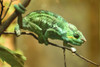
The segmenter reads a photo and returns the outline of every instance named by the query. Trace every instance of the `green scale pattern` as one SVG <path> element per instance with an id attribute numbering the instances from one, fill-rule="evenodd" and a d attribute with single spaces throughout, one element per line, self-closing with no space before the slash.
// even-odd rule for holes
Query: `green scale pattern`
<path id="1" fill-rule="evenodd" d="M 29 28 L 27 28 L 31 26 L 26 26 L 26 25 L 30 25 L 30 23 L 33 23 L 37 25 L 42 29 L 43 33 L 45 33 L 45 31 L 49 28 L 56 28 L 56 26 L 61 27 L 63 29 L 66 24 L 67 27 L 67 22 L 60 16 L 49 11 L 39 10 L 32 12 L 28 14 L 28 15 L 23 18 L 23 29 L 28 29 L 29 30 Z M 30 30 L 30 31 L 34 31 L 32 30 Z M 63 27 L 63 25 L 64 25 L 64 26 Z"/>

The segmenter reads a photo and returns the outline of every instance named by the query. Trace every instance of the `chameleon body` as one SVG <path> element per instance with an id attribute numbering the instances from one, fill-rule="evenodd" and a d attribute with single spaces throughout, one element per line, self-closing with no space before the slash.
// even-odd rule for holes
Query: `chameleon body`
<path id="1" fill-rule="evenodd" d="M 23 18 L 22 23 L 22 29 L 30 31 L 36 33 L 38 36 L 39 43 L 43 43 L 47 45 L 48 45 L 48 38 L 54 39 L 58 39 L 63 41 L 63 42 L 67 44 L 69 43 L 71 44 L 80 46 L 81 44 L 85 42 L 85 38 L 81 32 L 72 24 L 68 23 L 64 18 L 56 14 L 49 11 L 41 10 L 36 10 L 38 11 L 34 11 L 28 14 L 28 15 Z M 15 31 L 17 35 L 20 35 L 20 25 L 18 25 L 15 27 Z M 68 46 L 70 45 L 65 45 Z"/>

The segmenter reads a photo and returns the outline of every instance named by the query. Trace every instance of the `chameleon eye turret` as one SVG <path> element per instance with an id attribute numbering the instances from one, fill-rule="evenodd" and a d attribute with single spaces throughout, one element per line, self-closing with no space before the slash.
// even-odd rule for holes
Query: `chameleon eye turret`
<path id="1" fill-rule="evenodd" d="M 79 37 L 79 35 L 78 34 L 74 34 L 74 37 L 78 39 Z"/>

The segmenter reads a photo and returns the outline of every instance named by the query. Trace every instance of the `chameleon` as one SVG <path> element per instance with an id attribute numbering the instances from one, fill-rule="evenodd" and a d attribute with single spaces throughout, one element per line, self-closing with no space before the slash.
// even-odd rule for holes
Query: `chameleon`
<path id="1" fill-rule="evenodd" d="M 15 28 L 16 35 L 18 35 L 18 37 L 21 33 L 20 29 L 22 29 L 30 31 L 36 33 L 38 35 L 38 39 L 39 43 L 43 44 L 44 43 L 46 45 L 48 45 L 48 38 L 53 39 L 55 39 L 62 40 L 65 45 L 65 46 L 70 47 L 72 47 L 72 45 L 76 45 L 79 46 L 85 42 L 86 40 L 82 33 L 83 32 L 80 32 L 77 28 L 77 27 L 72 24 L 68 22 L 62 17 L 59 15 L 49 11 L 43 10 L 38 10 L 34 11 L 30 13 L 24 17 L 23 18 L 21 17 L 22 18 L 21 23 L 19 19 L 21 18 L 18 19 L 19 21 Z M 25 10 L 23 6 L 22 8 L 22 5 L 18 4 L 20 5 L 14 5 L 14 6 L 16 10 L 16 12 L 18 12 L 20 14 L 24 13 Z"/>

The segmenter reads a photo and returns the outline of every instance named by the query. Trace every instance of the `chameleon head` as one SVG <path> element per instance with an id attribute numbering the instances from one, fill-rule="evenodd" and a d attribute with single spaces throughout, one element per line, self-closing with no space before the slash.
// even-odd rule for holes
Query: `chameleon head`
<path id="1" fill-rule="evenodd" d="M 86 40 L 82 33 L 72 24 L 68 23 L 67 29 L 66 38 L 64 38 L 66 42 L 66 43 L 70 43 L 70 44 L 79 46 L 85 42 Z"/>

